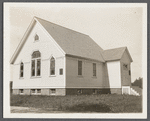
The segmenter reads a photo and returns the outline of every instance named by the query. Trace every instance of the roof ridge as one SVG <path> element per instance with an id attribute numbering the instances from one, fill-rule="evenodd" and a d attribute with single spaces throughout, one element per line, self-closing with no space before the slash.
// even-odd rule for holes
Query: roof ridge
<path id="1" fill-rule="evenodd" d="M 47 22 L 58 26 L 64 28 L 75 32 L 83 35 L 88 36 L 88 35 L 77 31 L 66 27 L 60 25 L 49 21 L 38 17 L 34 16 L 34 18 L 39 19 L 40 19 Z"/>

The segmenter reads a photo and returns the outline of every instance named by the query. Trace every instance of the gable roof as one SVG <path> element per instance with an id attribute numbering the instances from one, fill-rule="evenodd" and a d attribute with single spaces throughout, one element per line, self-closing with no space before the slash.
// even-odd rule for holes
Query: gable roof
<path id="1" fill-rule="evenodd" d="M 105 60 L 103 58 L 101 53 L 103 50 L 99 45 L 92 40 L 89 36 L 75 31 L 61 26 L 50 22 L 42 19 L 40 18 L 34 17 L 24 36 L 20 43 L 19 44 L 15 52 L 10 61 L 10 63 L 12 63 L 14 62 L 16 58 L 23 46 L 26 40 L 26 39 L 34 25 L 35 25 L 35 22 L 37 22 L 42 25 L 42 26 L 52 37 L 61 48 L 66 54 L 67 55 L 71 55 L 86 58 L 96 60 L 103 62 L 105 62 Z"/>
<path id="2" fill-rule="evenodd" d="M 131 57 L 127 48 L 128 47 L 119 47 L 121 48 L 117 48 L 105 50 L 102 52 L 103 58 L 104 56 L 105 61 L 109 61 L 120 60 L 122 57 L 125 51 L 127 51 L 128 54 L 131 61 L 132 62 L 133 61 Z"/>
<path id="3" fill-rule="evenodd" d="M 11 64 L 14 63 L 14 62 L 23 46 L 27 38 L 36 22 L 38 22 L 54 40 L 58 45 L 59 47 L 63 52 L 65 54 L 69 56 L 85 58 L 99 61 L 103 62 L 108 61 L 120 60 L 122 56 L 125 51 L 126 50 L 128 54 L 131 61 L 131 62 L 133 61 L 131 57 L 127 48 L 128 47 L 123 47 L 112 49 L 107 50 L 103 50 L 96 42 L 87 35 L 83 34 L 67 28 L 61 26 L 50 22 L 36 17 L 34 17 L 23 37 L 17 48 L 10 61 Z"/>
<path id="4" fill-rule="evenodd" d="M 103 49 L 89 37 L 89 36 L 75 31 L 61 26 L 50 22 L 36 17 L 36 18 L 38 21 L 46 30 L 53 38 L 57 43 L 64 51 L 66 54 L 76 56 L 88 58 L 96 60 L 103 62 L 105 62 L 101 54 L 101 51 L 103 51 Z"/>

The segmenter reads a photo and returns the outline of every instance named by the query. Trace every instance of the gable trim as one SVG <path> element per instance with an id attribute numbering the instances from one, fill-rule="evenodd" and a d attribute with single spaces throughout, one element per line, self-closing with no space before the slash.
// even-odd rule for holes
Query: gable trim
<path id="1" fill-rule="evenodd" d="M 23 36 L 23 37 L 20 42 L 18 46 L 17 47 L 17 48 L 14 53 L 10 60 L 10 64 L 13 64 L 15 61 L 20 52 L 26 41 L 28 36 L 32 30 L 32 29 L 34 26 L 36 22 L 40 25 L 40 26 L 52 41 L 54 44 L 58 49 L 61 53 L 65 55 L 65 52 L 63 50 L 56 42 L 49 34 L 40 23 L 39 21 L 38 23 L 38 19 L 37 21 L 36 17 L 34 17 L 31 22 L 24 35 Z"/>
<path id="2" fill-rule="evenodd" d="M 133 61 L 129 52 L 127 48 L 127 46 L 123 54 L 122 55 L 120 60 L 121 60 L 125 52 L 127 52 L 127 56 L 128 55 L 131 62 L 133 62 Z"/>
<path id="3" fill-rule="evenodd" d="M 52 39 L 52 41 L 61 53 L 64 55 L 66 54 L 64 51 L 53 38 L 47 31 L 36 18 L 35 16 L 35 19 L 40 26 L 48 36 L 50 39 L 51 41 Z"/>
<path id="4" fill-rule="evenodd" d="M 10 63 L 13 64 L 16 58 L 21 50 L 23 46 L 26 41 L 25 41 L 27 38 L 32 29 L 36 22 L 34 19 L 35 18 L 33 18 L 25 33 L 23 36 L 23 37 L 20 42 L 15 51 L 12 57 L 11 58 Z"/>

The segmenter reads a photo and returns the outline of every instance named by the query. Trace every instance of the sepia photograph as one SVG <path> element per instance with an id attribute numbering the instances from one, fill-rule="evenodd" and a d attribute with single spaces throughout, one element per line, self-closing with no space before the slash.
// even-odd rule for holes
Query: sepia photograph
<path id="1" fill-rule="evenodd" d="M 4 41 L 4 83 L 3 87 L 4 91 L 3 103 L 3 113 L 4 118 L 146 118 L 147 116 L 147 4 L 145 3 L 92 3 L 19 3 L 4 3 L 4 24 Z"/>

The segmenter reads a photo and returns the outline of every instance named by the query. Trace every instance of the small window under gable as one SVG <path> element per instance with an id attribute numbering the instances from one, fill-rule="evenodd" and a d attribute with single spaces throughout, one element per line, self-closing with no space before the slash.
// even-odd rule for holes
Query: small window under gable
<path id="1" fill-rule="evenodd" d="M 124 70 L 128 70 L 128 65 L 127 64 L 123 64 L 123 68 Z"/>
<path id="2" fill-rule="evenodd" d="M 34 41 L 38 41 L 39 40 L 39 36 L 36 34 L 34 38 Z"/>

